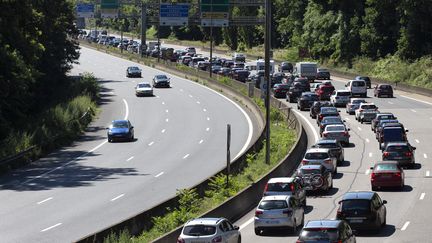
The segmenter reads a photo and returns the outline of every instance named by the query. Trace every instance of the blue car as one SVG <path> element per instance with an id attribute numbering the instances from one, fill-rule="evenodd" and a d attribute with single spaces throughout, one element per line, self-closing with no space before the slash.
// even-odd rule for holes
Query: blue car
<path id="1" fill-rule="evenodd" d="M 134 139 L 134 128 L 129 120 L 113 120 L 108 130 L 107 134 L 108 138 L 108 142 L 112 142 L 116 140 L 120 140 L 133 141 Z"/>

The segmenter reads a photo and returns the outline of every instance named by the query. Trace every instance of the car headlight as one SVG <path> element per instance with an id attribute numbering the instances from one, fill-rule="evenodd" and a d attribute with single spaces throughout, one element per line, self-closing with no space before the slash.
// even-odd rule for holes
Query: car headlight
<path id="1" fill-rule="evenodd" d="M 110 129 L 108 132 L 109 135 L 112 135 L 112 131 Z"/>

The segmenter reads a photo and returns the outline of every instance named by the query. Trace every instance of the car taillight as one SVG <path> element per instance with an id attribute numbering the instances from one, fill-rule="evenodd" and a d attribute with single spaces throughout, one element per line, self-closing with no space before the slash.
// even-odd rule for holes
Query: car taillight
<path id="1" fill-rule="evenodd" d="M 293 192 L 295 192 L 295 188 L 294 184 L 290 184 L 290 190 Z"/>
<path id="2" fill-rule="evenodd" d="M 397 172 L 394 174 L 398 177 L 401 177 L 401 172 Z"/>
<path id="3" fill-rule="evenodd" d="M 384 152 L 383 155 L 385 157 L 389 156 L 389 152 Z"/>
<path id="4" fill-rule="evenodd" d="M 212 243 L 221 242 L 222 242 L 222 236 L 218 236 L 212 240 Z"/>
<path id="5" fill-rule="evenodd" d="M 326 159 L 325 158 L 324 163 L 329 164 L 331 164 L 331 159 Z"/>
<path id="6" fill-rule="evenodd" d="M 320 121 L 323 117 L 323 115 L 321 113 L 319 116 Z"/>
<path id="7" fill-rule="evenodd" d="M 344 136 L 349 136 L 349 135 L 348 131 L 345 131 L 344 134 Z"/>
<path id="8" fill-rule="evenodd" d="M 337 211 L 337 216 L 338 218 L 343 217 L 346 215 L 342 212 L 340 206 Z"/>
<path id="9" fill-rule="evenodd" d="M 375 181 L 376 175 L 373 171 L 371 174 L 371 178 L 372 182 L 374 179 Z"/>
<path id="10" fill-rule="evenodd" d="M 259 210 L 258 210 L 255 211 L 255 216 L 258 217 L 260 217 L 258 216 L 263 214 L 263 212 Z"/>
<path id="11" fill-rule="evenodd" d="M 185 243 L 185 240 L 179 237 L 177 240 L 177 243 Z"/>
<path id="12" fill-rule="evenodd" d="M 296 243 L 303 243 L 305 241 L 300 240 L 296 240 Z"/>
<path id="13" fill-rule="evenodd" d="M 331 243 L 342 243 L 342 240 L 336 240 L 338 241 L 334 241 Z"/>
<path id="14" fill-rule="evenodd" d="M 302 164 L 305 165 L 306 165 L 308 161 L 306 160 L 302 160 Z"/>
<path id="15" fill-rule="evenodd" d="M 268 182 L 265 186 L 264 191 L 265 193 L 268 189 Z"/>
<path id="16" fill-rule="evenodd" d="M 360 113 L 361 111 L 362 113 L 363 109 L 358 109 Z"/>
<path id="17" fill-rule="evenodd" d="M 320 129 L 321 127 L 323 130 L 324 126 L 325 125 L 320 125 Z"/>
<path id="18" fill-rule="evenodd" d="M 412 156 L 412 153 L 411 152 L 407 152 L 406 151 L 405 156 L 410 156 L 408 157 Z"/>

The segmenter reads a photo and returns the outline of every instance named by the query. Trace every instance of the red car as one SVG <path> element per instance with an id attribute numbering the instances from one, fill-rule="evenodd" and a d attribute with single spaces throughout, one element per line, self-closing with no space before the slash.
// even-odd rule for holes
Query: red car
<path id="1" fill-rule="evenodd" d="M 330 100 L 330 97 L 333 92 L 335 89 L 335 87 L 328 81 L 324 81 L 315 91 L 317 95 L 318 95 L 320 100 Z"/>
<path id="2" fill-rule="evenodd" d="M 399 165 L 397 161 L 384 161 L 378 162 L 373 167 L 369 168 L 372 170 L 371 175 L 371 190 L 375 191 L 382 188 L 389 187 L 397 187 L 403 190 L 404 184 L 404 171 Z"/>

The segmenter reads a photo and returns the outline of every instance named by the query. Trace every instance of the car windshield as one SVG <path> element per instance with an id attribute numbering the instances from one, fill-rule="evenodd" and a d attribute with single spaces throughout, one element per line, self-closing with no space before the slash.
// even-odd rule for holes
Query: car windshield
<path id="1" fill-rule="evenodd" d="M 383 138 L 385 142 L 392 141 L 404 141 L 404 137 L 403 130 L 400 128 L 393 128 L 389 129 L 384 129 L 384 133 L 383 131 L 384 136 Z"/>
<path id="2" fill-rule="evenodd" d="M 156 75 L 156 79 L 160 80 L 165 79 L 167 79 L 167 76 L 165 75 Z"/>
<path id="3" fill-rule="evenodd" d="M 333 228 L 306 228 L 302 230 L 300 234 L 299 239 L 305 241 L 305 240 L 328 241 L 333 241 L 337 240 L 338 236 L 338 232 L 337 229 Z"/>
<path id="4" fill-rule="evenodd" d="M 291 183 L 284 183 L 280 182 L 278 183 L 268 183 L 267 186 L 267 191 L 271 191 L 282 192 L 291 191 Z"/>
<path id="5" fill-rule="evenodd" d="M 320 90 L 321 89 L 325 92 L 331 92 L 335 90 L 336 89 L 332 86 L 320 86 Z"/>
<path id="6" fill-rule="evenodd" d="M 345 127 L 342 125 L 340 126 L 328 126 L 326 127 L 326 131 L 345 131 Z"/>
<path id="7" fill-rule="evenodd" d="M 313 152 L 311 153 L 306 153 L 305 158 L 306 159 L 325 159 L 329 157 L 328 154 L 328 153 L 317 152 Z"/>
<path id="8" fill-rule="evenodd" d="M 391 89 L 393 88 L 389 85 L 382 85 L 378 88 L 383 89 Z"/>
<path id="9" fill-rule="evenodd" d="M 393 115 L 381 115 L 377 117 L 379 118 L 377 119 L 382 120 L 389 120 L 394 118 Z"/>
<path id="10" fill-rule="evenodd" d="M 351 103 L 356 104 L 364 103 L 366 101 L 364 100 L 352 100 Z"/>
<path id="11" fill-rule="evenodd" d="M 264 200 L 259 204 L 258 209 L 267 210 L 279 209 L 283 209 L 288 207 L 286 201 L 284 200 Z"/>
<path id="12" fill-rule="evenodd" d="M 342 201 L 342 209 L 343 211 L 356 210 L 364 210 L 368 211 L 370 208 L 370 202 L 369 200 L 359 199 L 355 199 L 351 200 L 346 200 Z"/>
<path id="13" fill-rule="evenodd" d="M 381 126 L 386 123 L 398 123 L 398 120 L 381 120 L 380 123 Z"/>
<path id="14" fill-rule="evenodd" d="M 364 105 L 360 108 L 365 109 L 375 109 L 378 108 L 374 105 Z"/>
<path id="15" fill-rule="evenodd" d="M 388 152 L 408 152 L 411 150 L 407 147 L 409 146 L 388 146 L 386 150 Z"/>
<path id="16" fill-rule="evenodd" d="M 137 71 L 140 69 L 137 67 L 130 67 L 129 69 L 132 71 Z"/>
<path id="17" fill-rule="evenodd" d="M 352 86 L 355 87 L 364 87 L 365 86 L 365 82 L 359 81 L 355 81 L 357 82 L 352 82 Z"/>
<path id="18" fill-rule="evenodd" d="M 399 170 L 397 165 L 395 164 L 378 164 L 377 166 L 376 164 L 375 171 L 397 171 Z"/>
<path id="19" fill-rule="evenodd" d="M 112 127 L 115 128 L 127 128 L 128 126 L 128 122 L 126 121 L 115 121 L 112 123 Z"/>
<path id="20" fill-rule="evenodd" d="M 193 236 L 203 236 L 212 235 L 216 233 L 216 227 L 211 225 L 193 225 L 189 226 L 185 226 L 183 232 L 184 235 Z"/>
<path id="21" fill-rule="evenodd" d="M 288 89 L 291 87 L 289 85 L 285 84 L 279 84 L 275 87 L 281 89 Z"/>
<path id="22" fill-rule="evenodd" d="M 305 175 L 314 174 L 321 174 L 321 170 L 319 169 L 301 169 L 301 174 Z"/>
<path id="23" fill-rule="evenodd" d="M 313 100 L 318 100 L 318 96 L 315 94 L 303 94 L 302 97 L 306 99 Z"/>
<path id="24" fill-rule="evenodd" d="M 151 87 L 151 85 L 147 83 L 141 83 L 143 84 L 139 84 L 138 87 L 140 88 L 144 88 Z"/>

